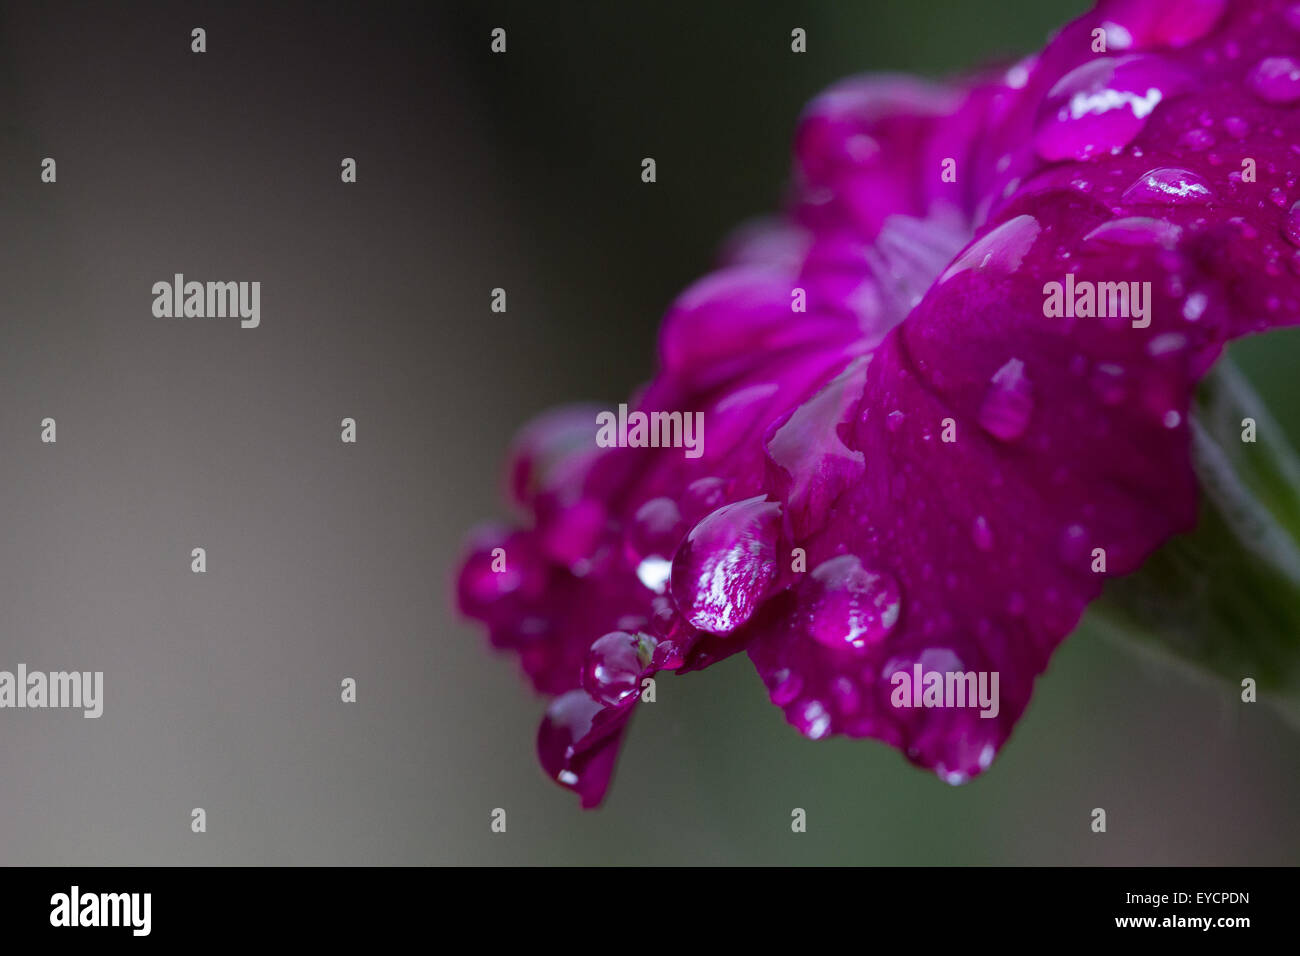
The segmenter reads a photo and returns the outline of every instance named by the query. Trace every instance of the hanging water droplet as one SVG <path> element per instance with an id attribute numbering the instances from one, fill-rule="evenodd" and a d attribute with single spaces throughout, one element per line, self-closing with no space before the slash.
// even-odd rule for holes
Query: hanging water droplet
<path id="1" fill-rule="evenodd" d="M 547 708 L 537 734 L 537 754 L 545 772 L 564 786 L 577 791 L 585 808 L 599 803 L 607 788 L 612 768 L 613 751 L 606 745 L 615 739 L 620 725 L 616 720 L 608 727 L 601 725 L 609 716 L 619 712 L 602 707 L 585 690 L 575 689 L 555 698 Z"/>
<path id="2" fill-rule="evenodd" d="M 972 539 L 978 550 L 985 552 L 991 551 L 994 544 L 993 534 L 985 517 L 981 515 L 975 518 L 972 527 Z"/>
<path id="3" fill-rule="evenodd" d="M 800 586 L 802 605 L 805 609 L 805 627 L 809 635 L 823 645 L 838 649 L 849 648 L 860 649 L 880 643 L 897 624 L 901 610 L 901 597 L 898 583 L 889 573 L 868 571 L 856 555 L 846 554 L 830 559 L 818 565 Z"/>
<path id="4" fill-rule="evenodd" d="M 731 633 L 751 617 L 776 575 L 777 568 L 775 550 L 782 507 L 761 495 L 721 507 L 700 521 L 686 537 L 673 560 L 671 583 L 672 597 L 682 615 L 696 628 L 718 635 Z"/>
<path id="5" fill-rule="evenodd" d="M 603 636 L 593 643 L 588 652 L 583 672 L 583 688 L 595 699 L 606 706 L 617 707 L 629 702 L 639 693 L 641 676 L 648 666 L 653 654 L 655 642 L 649 635 L 615 631 Z"/>
<path id="6" fill-rule="evenodd" d="M 1033 409 L 1032 385 L 1025 374 L 1023 362 L 1013 358 L 1003 365 L 993 376 L 978 414 L 978 420 L 981 426 L 996 438 L 1007 442 L 1016 440 L 1026 431 Z"/>
<path id="7" fill-rule="evenodd" d="M 1090 383 L 1095 393 L 1105 405 L 1112 406 L 1122 403 L 1126 397 L 1127 389 L 1123 367 L 1110 363 L 1101 363 L 1095 367 L 1090 378 Z"/>
<path id="8" fill-rule="evenodd" d="M 1288 56 L 1266 57 L 1260 61 L 1251 72 L 1247 81 L 1250 88 L 1258 97 L 1268 103 L 1276 105 L 1288 104 L 1300 99 L 1300 63 Z"/>
<path id="9" fill-rule="evenodd" d="M 1188 170 L 1175 167 L 1162 167 L 1148 171 L 1130 186 L 1123 194 L 1122 200 L 1127 203 L 1149 203 L 1167 205 L 1187 205 L 1204 204 L 1214 198 L 1211 189 L 1200 176 Z"/>

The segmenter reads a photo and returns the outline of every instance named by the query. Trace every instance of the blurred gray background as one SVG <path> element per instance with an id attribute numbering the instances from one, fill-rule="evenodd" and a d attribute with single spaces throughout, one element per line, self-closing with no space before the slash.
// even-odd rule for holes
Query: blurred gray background
<path id="1" fill-rule="evenodd" d="M 451 576 L 465 530 L 499 513 L 502 457 L 515 429 L 548 405 L 581 398 L 615 403 L 651 374 L 657 320 L 676 292 L 708 269 L 727 230 L 780 202 L 796 113 L 823 86 L 854 71 L 900 69 L 936 75 L 1031 50 L 1084 5 L 1058 2 L 466 3 L 439 5 L 13 3 L 0 8 L 1 241 L 0 668 L 104 670 L 106 711 L 98 721 L 65 711 L 0 711 L 0 864 L 854 863 L 1294 863 L 1300 856 L 1300 736 L 1263 707 L 1132 654 L 1085 626 L 1058 653 L 1017 733 L 986 777 L 952 789 L 874 741 L 806 741 L 786 725 L 743 655 L 698 675 L 662 678 L 656 705 L 639 708 L 606 806 L 588 813 L 537 769 L 532 742 L 543 702 L 451 607 Z M 262 327 L 243 331 L 235 319 L 154 319 L 150 286 L 177 271 L 194 279 L 262 281 Z M 1237 350 L 1287 426 L 1300 423 L 1295 334 Z M 659 183 L 640 184 L 639 159 L 657 157 Z M 509 30 L 506 56 L 487 52 L 494 26 Z M 489 290 L 508 289 L 509 313 L 489 313 Z M 360 423 L 355 447 L 338 441 L 342 416 Z M 808 30 L 809 53 L 789 53 L 791 27 Z M 358 159 L 358 184 L 339 183 L 342 157 Z M 58 444 L 40 444 L 39 421 L 57 418 Z M 790 808 L 807 809 L 808 833 L 790 833 Z M 39 183 L 44 156 L 58 160 L 58 184 Z M 340 703 L 339 681 L 357 679 L 359 703 Z M 1088 830 L 1095 806 L 1109 811 L 1108 834 Z M 208 53 L 190 53 L 192 27 L 207 29 Z M 206 808 L 208 833 L 190 833 L 192 807 Z M 208 573 L 190 573 L 194 546 L 207 548 Z M 489 832 L 494 807 L 508 810 L 507 834 Z"/>

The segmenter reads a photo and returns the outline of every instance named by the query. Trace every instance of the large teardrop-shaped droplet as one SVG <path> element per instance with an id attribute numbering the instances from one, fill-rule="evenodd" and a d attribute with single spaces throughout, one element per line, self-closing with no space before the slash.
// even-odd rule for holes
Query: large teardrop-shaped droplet
<path id="1" fill-rule="evenodd" d="M 550 703 L 539 727 L 537 738 L 538 757 L 545 772 L 563 786 L 579 793 L 583 807 L 593 807 L 600 803 L 608 787 L 619 742 L 628 711 L 605 708 L 582 689 L 575 689 L 559 696 Z"/>
<path id="2" fill-rule="evenodd" d="M 695 627 L 716 635 L 726 635 L 745 623 L 758 607 L 777 572 L 775 547 L 779 531 L 781 506 L 761 495 L 721 507 L 704 518 L 691 530 L 672 562 L 671 594 L 681 614 Z"/>

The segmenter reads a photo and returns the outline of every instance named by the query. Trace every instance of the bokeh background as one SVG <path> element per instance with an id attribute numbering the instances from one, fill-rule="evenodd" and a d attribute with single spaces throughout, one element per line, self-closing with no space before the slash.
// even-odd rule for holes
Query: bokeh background
<path id="1" fill-rule="evenodd" d="M 450 605 L 450 581 L 463 534 L 481 518 L 501 513 L 501 461 L 513 431 L 548 405 L 578 399 L 614 404 L 652 373 L 656 324 L 674 294 L 709 268 L 726 232 L 782 200 L 794 119 L 809 96 L 850 72 L 897 69 L 939 75 L 1031 50 L 1084 4 L 1041 0 L 762 3 L 634 0 L 615 3 L 463 2 L 445 4 L 7 3 L 0 7 L 0 297 L 0 517 L 0 668 L 104 670 L 105 715 L 95 722 L 67 712 L 0 711 L 0 862 L 8 864 L 693 864 L 1202 864 L 1293 863 L 1300 858 L 1300 735 L 1262 705 L 1241 706 L 1234 691 L 1137 656 L 1086 624 L 1058 653 L 1017 733 L 986 776 L 952 789 L 874 741 L 806 741 L 786 725 L 743 655 L 696 675 L 660 678 L 657 704 L 639 708 L 606 806 L 588 813 L 537 769 L 532 742 L 543 703 Z M 262 281 L 262 325 L 152 318 L 150 285 L 179 271 L 194 279 Z M 1298 337 L 1286 332 L 1236 348 L 1237 356 L 1299 441 Z M 358 419 L 359 444 L 339 443 L 341 417 Z M 488 53 L 490 29 L 508 29 L 508 54 Z M 359 183 L 338 182 L 342 157 L 358 159 Z M 808 30 L 809 53 L 789 53 L 791 27 Z M 658 184 L 639 182 L 641 157 L 658 159 Z M 489 312 L 489 289 L 508 289 L 509 312 Z M 40 444 L 39 421 L 57 418 L 58 444 Z M 190 548 L 207 548 L 209 572 L 190 573 Z M 57 158 L 58 184 L 38 182 L 44 156 Z M 208 833 L 190 833 L 190 808 L 207 810 Z M 340 703 L 339 681 L 357 679 L 359 702 Z M 189 52 L 192 27 L 207 29 L 208 53 Z M 1095 806 L 1109 811 L 1109 833 L 1089 832 Z M 807 809 L 808 832 L 790 833 L 791 807 Z M 508 810 L 507 834 L 488 830 L 495 807 Z"/>

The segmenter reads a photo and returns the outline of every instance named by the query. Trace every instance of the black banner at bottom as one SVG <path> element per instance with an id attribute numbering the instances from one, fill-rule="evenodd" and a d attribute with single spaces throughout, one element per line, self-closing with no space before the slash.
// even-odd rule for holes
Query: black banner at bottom
<path id="1" fill-rule="evenodd" d="M 296 943 L 401 940 L 413 933 L 478 924 L 499 944 L 503 934 L 535 935 L 539 946 L 583 931 L 619 935 L 614 922 L 625 921 L 626 932 L 641 934 L 703 920 L 734 941 L 754 933 L 766 938 L 775 930 L 825 932 L 857 921 L 863 945 L 895 935 L 970 941 L 983 935 L 993 943 L 1104 936 L 1148 941 L 1206 939 L 1229 945 L 1254 933 L 1282 934 L 1295 922 L 1287 907 L 1295 874 L 1289 869 L 811 868 L 801 870 L 759 869 L 747 874 L 711 869 L 536 870 L 472 868 L 446 872 L 436 868 L 0 868 L 0 911 L 6 940 L 42 937 L 93 945 L 103 942 L 293 939 Z"/>

